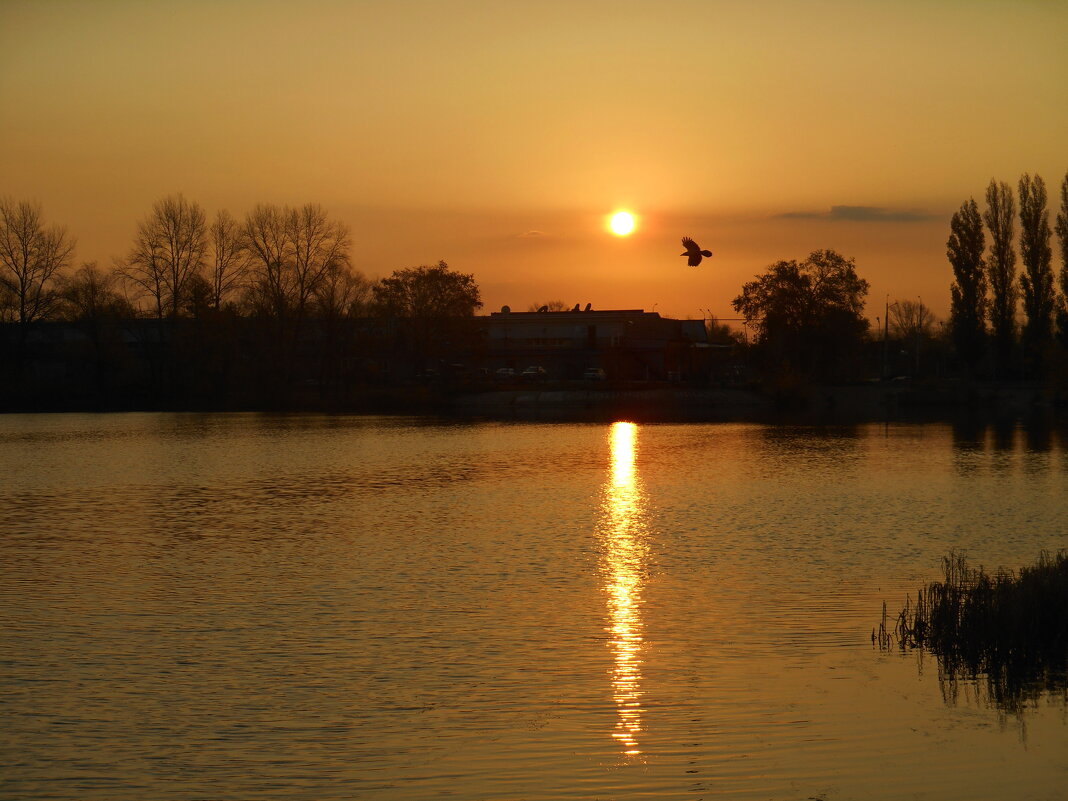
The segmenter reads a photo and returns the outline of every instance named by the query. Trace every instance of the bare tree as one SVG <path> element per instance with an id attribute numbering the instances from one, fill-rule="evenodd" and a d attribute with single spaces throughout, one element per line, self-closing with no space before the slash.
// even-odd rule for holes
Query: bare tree
<path id="1" fill-rule="evenodd" d="M 57 301 L 56 283 L 61 271 L 68 265 L 74 249 L 74 240 L 69 237 L 65 229 L 58 226 L 44 227 L 40 204 L 2 199 L 0 203 L 0 286 L 12 309 L 12 316 L 22 327 L 25 337 L 25 326 L 48 315 Z"/>
<path id="2" fill-rule="evenodd" d="M 332 320 L 348 316 L 356 316 L 364 314 L 371 300 L 372 284 L 361 273 L 352 271 L 346 264 L 338 263 L 331 266 L 323 276 L 315 292 L 315 309 L 318 316 L 326 320 Z"/>
<path id="3" fill-rule="evenodd" d="M 347 228 L 338 221 L 331 221 L 320 205 L 308 204 L 290 214 L 291 237 L 293 244 L 293 303 L 299 314 L 303 314 L 317 291 L 330 273 L 348 267 L 350 242 Z"/>
<path id="4" fill-rule="evenodd" d="M 279 319 L 304 316 L 315 293 L 329 271 L 349 263 L 349 237 L 347 228 L 340 222 L 330 220 L 321 206 L 308 204 L 299 209 L 260 204 L 247 215 L 243 231 L 253 277 L 253 303 L 262 310 Z"/>
<path id="5" fill-rule="evenodd" d="M 211 280 L 211 304 L 215 310 L 219 310 L 223 302 L 242 286 L 246 278 L 250 259 L 242 227 L 226 210 L 219 210 L 208 231 Z"/>
<path id="6" fill-rule="evenodd" d="M 990 320 L 999 367 L 1004 368 L 1009 365 L 1016 333 L 1016 313 L 1019 295 L 1016 280 L 1016 254 L 1013 244 L 1015 232 L 1015 202 L 1011 187 L 1005 182 L 999 183 L 992 179 L 986 191 L 987 208 L 984 214 L 984 220 L 991 235 L 990 254 L 988 262 L 988 275 L 992 296 L 990 311 Z"/>
<path id="7" fill-rule="evenodd" d="M 1055 301 L 1050 242 L 1051 232 L 1049 227 L 1045 184 L 1041 177 L 1024 174 L 1019 181 L 1021 235 L 1021 256 L 1024 266 L 1024 272 L 1021 276 L 1025 316 L 1024 339 L 1033 357 L 1039 357 L 1043 346 L 1049 341 L 1052 331 L 1052 319 Z"/>
<path id="8" fill-rule="evenodd" d="M 570 310 L 572 307 L 562 300 L 553 300 L 543 303 L 536 302 L 530 304 L 528 308 L 528 312 L 536 312 L 543 308 L 551 312 L 561 312 Z"/>
<path id="9" fill-rule="evenodd" d="M 58 292 L 62 300 L 61 313 L 63 318 L 72 322 L 95 322 L 105 319 L 132 318 L 135 313 L 133 306 L 117 289 L 117 272 L 106 273 L 101 271 L 95 262 L 89 262 L 84 264 L 69 277 L 62 281 Z"/>
<path id="10" fill-rule="evenodd" d="M 247 215 L 243 227 L 243 236 L 250 259 L 252 305 L 260 311 L 280 318 L 285 315 L 289 290 L 289 269 L 293 256 L 293 246 L 289 235 L 288 210 L 274 205 L 257 204 Z"/>
<path id="11" fill-rule="evenodd" d="M 207 232 L 204 210 L 178 193 L 156 202 L 151 213 L 139 224 L 134 246 L 125 261 L 120 264 L 120 271 L 125 278 L 152 298 L 157 318 L 162 319 L 166 316 L 177 317 L 185 301 L 191 281 L 203 268 L 207 249 Z"/>
<path id="12" fill-rule="evenodd" d="M 922 301 L 905 299 L 895 301 L 889 305 L 889 316 L 888 325 L 891 338 L 907 341 L 915 340 L 919 338 L 928 339 L 932 338 L 936 321 L 932 312 Z"/>

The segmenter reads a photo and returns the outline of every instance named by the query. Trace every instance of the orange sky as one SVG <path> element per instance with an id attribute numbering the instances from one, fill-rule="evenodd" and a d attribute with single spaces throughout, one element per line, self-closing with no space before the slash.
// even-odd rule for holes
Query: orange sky
<path id="1" fill-rule="evenodd" d="M 320 203 L 352 229 L 354 265 L 370 277 L 444 258 L 453 268 L 476 275 L 488 311 L 554 299 L 606 307 L 646 308 L 677 316 L 734 316 L 729 304 L 743 283 L 772 262 L 829 246 L 857 259 L 858 271 L 872 283 L 868 312 L 874 317 L 885 298 L 917 297 L 944 314 L 952 278 L 944 253 L 950 215 L 968 195 L 980 198 L 991 176 L 1014 183 L 1025 170 L 1043 175 L 1053 199 L 1068 162 L 1068 1 L 853 2 L 402 2 L 22 2 L 7 0 L 0 4 L 0 195 L 40 200 L 50 221 L 65 224 L 78 241 L 77 258 L 107 264 L 127 250 L 137 222 L 158 198 L 179 191 L 207 208 L 242 215 L 255 203 Z M 624 240 L 607 234 L 603 216 L 619 207 L 641 215 L 638 231 Z M 686 268 L 678 239 L 689 234 L 717 255 L 697 269 Z"/>

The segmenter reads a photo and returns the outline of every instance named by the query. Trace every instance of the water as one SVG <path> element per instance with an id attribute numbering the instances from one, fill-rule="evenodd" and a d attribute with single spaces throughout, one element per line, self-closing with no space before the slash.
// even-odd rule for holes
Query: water
<path id="1" fill-rule="evenodd" d="M 1068 462 L 1063 431 L 894 424 L 822 429 L 741 424 L 671 425 L 457 424 L 361 417 L 143 414 L 0 417 L 0 797 L 24 799 L 630 799 L 953 799 L 1068 798 L 1068 727 L 1063 696 L 1048 694 L 1018 715 L 991 705 L 980 682 L 943 680 L 933 657 L 874 651 L 869 637 L 882 609 L 937 576 L 940 557 L 955 547 L 988 566 L 1029 564 L 1041 550 L 1064 548 Z"/>

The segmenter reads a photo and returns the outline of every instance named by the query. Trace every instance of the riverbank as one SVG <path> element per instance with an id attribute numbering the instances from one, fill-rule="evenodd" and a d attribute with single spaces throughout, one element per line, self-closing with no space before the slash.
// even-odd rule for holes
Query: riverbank
<path id="1" fill-rule="evenodd" d="M 583 420 L 587 419 L 680 420 L 695 421 L 804 419 L 829 422 L 900 419 L 946 419 L 969 415 L 998 417 L 1059 416 L 1068 408 L 1065 396 L 1049 385 L 1034 383 L 971 383 L 951 381 L 914 384 L 906 381 L 795 388 L 788 392 L 769 392 L 756 387 L 705 387 L 692 385 L 644 382 L 600 384 L 569 382 L 506 386 L 470 383 L 430 383 L 364 386 L 324 394 L 319 387 L 305 386 L 286 399 L 243 396 L 221 402 L 210 399 L 177 399 L 64 397 L 28 398 L 4 404 L 4 413 L 168 411 L 219 412 L 311 412 L 345 414 L 424 414 L 473 418 Z"/>
<path id="2" fill-rule="evenodd" d="M 1065 407 L 1059 396 L 1040 384 L 967 384 L 951 382 L 919 385 L 887 382 L 839 386 L 814 386 L 779 394 L 741 388 L 703 388 L 672 386 L 583 389 L 569 388 L 530 388 L 456 394 L 449 408 L 459 415 L 574 418 L 579 417 L 633 417 L 644 420 L 667 419 L 760 419 L 794 417 L 836 420 L 876 420 L 919 417 L 942 418 L 972 413 L 999 416 L 1021 416 L 1035 413 L 1054 414 Z"/>

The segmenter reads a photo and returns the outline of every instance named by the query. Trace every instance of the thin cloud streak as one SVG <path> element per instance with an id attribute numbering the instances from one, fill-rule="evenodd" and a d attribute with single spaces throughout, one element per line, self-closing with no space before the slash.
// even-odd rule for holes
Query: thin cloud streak
<path id="1" fill-rule="evenodd" d="M 813 212 L 797 211 L 780 214 L 776 218 L 787 219 L 799 219 L 826 220 L 836 222 L 859 222 L 904 223 L 927 222 L 940 219 L 939 215 L 917 210 L 898 210 L 872 206 L 834 205 L 829 212 Z"/>

